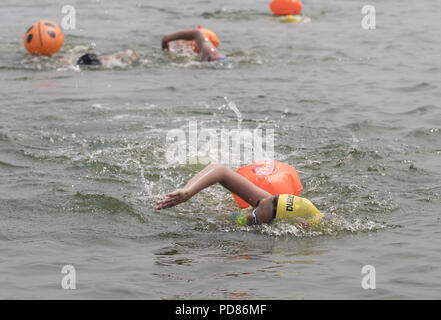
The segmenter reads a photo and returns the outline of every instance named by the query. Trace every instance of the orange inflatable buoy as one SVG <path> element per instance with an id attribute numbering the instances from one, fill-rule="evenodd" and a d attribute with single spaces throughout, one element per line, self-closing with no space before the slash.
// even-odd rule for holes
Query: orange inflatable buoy
<path id="1" fill-rule="evenodd" d="M 204 34 L 211 42 L 216 48 L 219 46 L 219 40 L 216 34 L 212 31 L 208 29 L 203 28 L 199 25 L 198 24 L 198 29 L 204 33 Z M 196 42 L 195 41 L 191 41 L 191 46 L 193 49 L 193 51 L 199 54 L 200 52 Z"/>
<path id="2" fill-rule="evenodd" d="M 52 21 L 47 20 L 43 20 L 33 24 L 26 32 L 24 38 L 24 45 L 28 52 L 32 54 L 39 54 L 50 55 L 54 54 L 60 50 L 63 45 L 64 41 L 64 35 L 62 31 L 56 23 Z"/>
<path id="3" fill-rule="evenodd" d="M 300 13 L 302 9 L 302 3 L 298 0 L 273 0 L 270 4 L 270 10 L 276 15 L 296 15 Z"/>
<path id="4" fill-rule="evenodd" d="M 262 160 L 249 165 L 246 165 L 238 169 L 236 172 L 243 176 L 260 188 L 274 195 L 283 194 L 291 194 L 297 196 L 299 196 L 303 188 L 297 172 L 295 168 L 287 164 L 278 161 Z M 249 204 L 235 194 L 232 195 L 239 206 L 243 208 L 248 208 Z"/>

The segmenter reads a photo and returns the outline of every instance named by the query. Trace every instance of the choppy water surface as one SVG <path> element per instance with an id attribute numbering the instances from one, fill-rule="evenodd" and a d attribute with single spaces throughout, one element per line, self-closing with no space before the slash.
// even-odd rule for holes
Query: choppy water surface
<path id="1" fill-rule="evenodd" d="M 7 1 L 1 2 L 2 21 L 0 56 L 1 81 L 0 134 L 0 298 L 103 298 L 324 299 L 383 299 L 440 298 L 441 115 L 439 18 L 440 4 L 434 0 L 417 3 L 370 1 L 377 9 L 377 29 L 369 31 L 360 28 L 362 1 L 304 1 L 304 23 L 284 24 L 270 14 L 267 1 L 71 1 L 77 12 L 77 30 L 66 31 L 65 47 L 53 58 L 30 57 L 22 46 L 22 36 L 32 22 L 45 18 L 61 23 L 61 5 L 56 1 Z M 314 201 L 327 217 L 319 227 L 311 229 L 281 222 L 259 227 L 233 227 L 227 214 L 236 210 L 232 197 L 220 187 L 209 188 L 184 205 L 156 213 L 154 202 L 201 170 L 203 165 L 170 165 L 166 160 L 166 134 L 176 127 L 186 131 L 190 120 L 205 128 L 274 129 L 276 159 L 294 165 L 300 173 L 304 188 L 302 195 Z M 162 34 L 200 25 L 216 31 L 221 43 L 219 49 L 230 58 L 227 64 L 203 64 L 187 53 L 164 54 L 159 50 Z M 81 54 L 92 51 L 102 55 L 130 49 L 142 54 L 136 63 L 110 66 L 96 70 L 79 70 L 72 64 Z M 77 268 L 77 290 L 61 290 L 61 268 L 68 263 Z M 361 288 L 361 267 L 368 264 L 376 267 L 376 291 Z"/>

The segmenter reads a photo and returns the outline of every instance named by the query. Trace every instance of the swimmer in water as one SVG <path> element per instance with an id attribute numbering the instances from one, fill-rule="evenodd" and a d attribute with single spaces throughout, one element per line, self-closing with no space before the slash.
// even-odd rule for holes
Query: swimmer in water
<path id="1" fill-rule="evenodd" d="M 132 50 L 128 50 L 120 52 L 110 55 L 101 55 L 99 56 L 95 54 L 91 53 L 87 53 L 81 56 L 77 61 L 76 65 L 80 66 L 95 66 L 93 67 L 105 66 L 109 67 L 116 66 L 131 64 L 135 62 L 140 58 L 140 54 Z"/>
<path id="2" fill-rule="evenodd" d="M 201 53 L 201 61 L 204 62 L 223 61 L 227 61 L 227 59 L 224 55 L 220 53 L 207 37 L 204 34 L 201 30 L 197 29 L 191 29 L 189 30 L 184 30 L 174 33 L 165 35 L 162 39 L 162 50 L 169 50 L 169 43 L 173 41 L 183 40 L 188 41 L 194 41 L 196 42 Z"/>
<path id="3" fill-rule="evenodd" d="M 177 205 L 188 200 L 202 190 L 214 184 L 219 183 L 231 192 L 239 196 L 254 208 L 253 212 L 246 217 L 241 225 L 256 225 L 264 223 L 269 223 L 275 219 L 291 218 L 298 217 L 300 218 L 309 217 L 315 220 L 308 220 L 313 223 L 319 220 L 323 215 L 309 200 L 299 197 L 291 195 L 272 195 L 266 191 L 258 187 L 246 178 L 235 172 L 219 164 L 211 163 L 190 180 L 183 189 L 178 189 L 166 195 L 165 199 L 157 201 L 156 210 L 166 209 Z"/>

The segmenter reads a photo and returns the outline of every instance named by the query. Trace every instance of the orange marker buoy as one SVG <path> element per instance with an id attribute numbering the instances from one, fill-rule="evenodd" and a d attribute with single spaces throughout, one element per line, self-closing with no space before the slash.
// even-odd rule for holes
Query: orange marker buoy
<path id="1" fill-rule="evenodd" d="M 208 29 L 203 28 L 199 25 L 198 24 L 198 29 L 204 33 L 204 34 L 211 42 L 216 48 L 219 46 L 219 40 L 216 34 L 212 31 Z M 195 41 L 191 41 L 191 46 L 193 49 L 193 51 L 199 54 L 200 52 L 200 51 Z"/>
<path id="2" fill-rule="evenodd" d="M 265 190 L 273 195 L 284 194 L 291 194 L 297 196 L 299 196 L 303 188 L 297 172 L 295 168 L 287 164 L 277 161 L 264 160 L 255 162 L 252 164 L 244 166 L 235 171 L 246 178 L 257 186 Z M 250 205 L 233 193 L 234 198 L 239 207 L 246 208 Z"/>
<path id="3" fill-rule="evenodd" d="M 276 15 L 296 15 L 300 13 L 302 9 L 302 3 L 298 0 L 273 0 L 270 4 L 270 10 Z"/>
<path id="4" fill-rule="evenodd" d="M 64 35 L 62 31 L 56 23 L 52 21 L 47 20 L 43 20 L 33 24 L 26 32 L 24 38 L 24 45 L 28 52 L 32 54 L 39 54 L 50 55 L 54 54 L 60 50 L 63 45 L 64 41 Z"/>

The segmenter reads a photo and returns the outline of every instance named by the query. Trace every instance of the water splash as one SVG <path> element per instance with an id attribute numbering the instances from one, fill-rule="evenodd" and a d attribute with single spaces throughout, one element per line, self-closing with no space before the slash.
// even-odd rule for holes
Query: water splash
<path id="1" fill-rule="evenodd" d="M 281 237 L 292 236 L 298 238 L 307 238 L 323 236 L 335 236 L 347 233 L 374 232 L 385 229 L 399 227 L 394 225 L 389 225 L 384 222 L 380 222 L 365 218 L 360 218 L 350 219 L 334 214 L 327 214 L 319 224 L 314 226 L 306 224 L 302 220 L 294 221 L 275 221 L 270 224 L 264 224 L 257 226 L 238 226 L 233 223 L 229 216 L 222 215 L 207 218 L 207 219 L 198 221 L 197 229 L 212 231 L 227 232 L 247 232 L 268 235 L 274 237 Z"/>
<path id="2" fill-rule="evenodd" d="M 238 129 L 241 129 L 242 117 L 242 115 L 234 102 L 230 101 L 225 97 L 224 98 L 227 102 L 227 106 L 234 112 L 237 118 L 238 124 Z"/>

